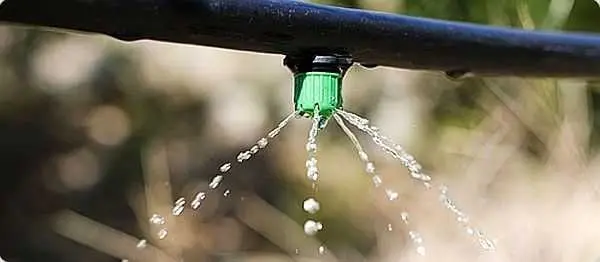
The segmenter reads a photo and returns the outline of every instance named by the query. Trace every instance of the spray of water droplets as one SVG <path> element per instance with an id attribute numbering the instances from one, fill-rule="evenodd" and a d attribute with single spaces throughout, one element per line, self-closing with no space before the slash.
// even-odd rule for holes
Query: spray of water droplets
<path id="1" fill-rule="evenodd" d="M 242 151 L 236 156 L 236 161 L 239 165 L 248 160 L 254 155 L 267 146 L 269 142 L 269 139 L 275 138 L 281 131 L 298 112 L 293 112 L 286 117 L 273 129 L 269 132 L 266 137 L 261 138 L 252 146 L 247 150 Z M 222 183 L 225 177 L 230 171 L 232 167 L 234 162 L 226 162 L 219 167 L 220 173 L 216 174 L 209 182 L 209 191 L 217 189 Z M 197 209 L 201 207 L 203 202 L 207 196 L 207 192 L 198 192 L 190 204 L 193 209 Z M 228 189 L 224 191 L 223 196 L 226 197 L 230 196 L 231 190 Z"/>
<path id="2" fill-rule="evenodd" d="M 240 164 L 250 159 L 262 149 L 266 147 L 269 143 L 269 139 L 274 139 L 289 122 L 293 117 L 297 115 L 297 112 L 292 112 L 286 117 L 273 129 L 269 132 L 266 137 L 261 138 L 253 145 L 247 150 L 242 151 L 237 155 L 236 160 L 237 163 Z M 211 180 L 209 184 L 209 190 L 213 190 L 219 187 L 227 174 L 231 170 L 232 166 L 232 162 L 228 162 L 221 165 L 219 169 L 220 173 L 215 175 Z M 206 197 L 206 192 L 200 197 L 195 198 L 201 201 Z M 226 190 L 223 196 L 230 196 L 230 190 Z M 201 205 L 196 204 L 197 207 L 195 209 Z"/>
<path id="3" fill-rule="evenodd" d="M 362 146 L 358 140 L 356 136 L 347 126 L 342 119 L 337 113 L 333 115 L 338 124 L 351 141 L 355 148 L 361 161 L 365 164 L 365 170 L 367 174 L 371 176 L 373 184 L 376 188 L 380 187 L 383 182 L 380 176 L 377 175 L 374 163 L 370 161 L 368 154 L 364 150 Z M 415 246 L 416 248 L 416 252 L 421 255 L 425 255 L 425 249 L 422 238 L 418 232 L 410 230 L 409 237 Z M 389 201 L 395 201 L 399 198 L 399 194 L 395 191 L 386 187 L 384 190 L 386 197 Z M 408 214 L 406 211 L 402 211 L 401 216 L 403 223 L 407 226 L 409 226 L 408 219 Z M 387 226 L 387 231 L 393 231 L 393 227 L 390 223 Z"/>
<path id="4" fill-rule="evenodd" d="M 272 130 L 268 133 L 266 137 L 260 138 L 255 145 L 251 146 L 250 149 L 240 152 L 236 158 L 238 164 L 241 164 L 245 161 L 250 159 L 250 158 L 268 145 L 270 139 L 275 138 L 281 131 L 298 112 L 293 112 L 285 118 Z M 232 162 L 223 163 L 219 168 L 219 173 L 212 177 L 208 186 L 210 191 L 217 189 L 222 183 L 225 177 L 232 168 Z M 166 222 L 165 218 L 158 214 L 154 214 L 149 218 L 150 224 L 157 226 L 161 226 L 157 232 L 157 238 L 162 239 L 167 238 L 168 232 L 164 226 Z M 190 207 L 195 210 L 199 209 L 202 205 L 207 197 L 207 192 L 201 192 L 196 193 L 192 200 L 189 203 Z M 183 214 L 186 204 L 188 203 L 184 197 L 180 197 L 175 202 L 171 212 L 173 216 L 179 216 Z M 224 197 L 229 197 L 231 194 L 231 189 L 226 189 L 223 194 Z"/>
<path id="5" fill-rule="evenodd" d="M 275 138 L 281 131 L 298 112 L 291 113 L 278 124 L 276 128 L 272 129 L 267 135 L 266 137 L 261 138 L 252 146 L 247 150 L 242 151 L 237 155 L 236 160 L 240 165 L 245 161 L 249 160 L 250 158 L 268 145 L 270 139 Z M 214 176 L 209 185 L 210 189 L 216 189 L 221 184 L 223 180 L 225 175 L 229 172 L 232 167 L 232 163 L 228 162 L 222 165 L 219 169 L 221 173 Z"/>
<path id="6" fill-rule="evenodd" d="M 322 117 L 318 114 L 316 112 L 312 118 L 312 124 L 309 132 L 306 146 L 307 156 L 306 167 L 307 173 L 306 175 L 308 179 L 312 183 L 313 195 L 316 194 L 318 180 L 319 178 L 319 171 L 317 165 L 317 137 L 319 129 L 322 124 Z M 304 232 L 308 235 L 314 235 L 324 228 L 320 222 L 310 219 L 304 223 Z M 308 213 L 312 215 L 317 213 L 320 208 L 320 204 L 314 197 L 310 197 L 303 202 L 303 209 Z M 318 113 L 318 105 L 314 110 Z"/>
<path id="7" fill-rule="evenodd" d="M 369 125 L 369 120 L 352 113 L 342 110 L 336 110 L 336 116 L 338 114 L 351 124 L 355 126 L 360 130 L 371 136 L 374 142 L 384 151 L 389 154 L 394 158 L 399 160 L 410 172 L 411 177 L 421 183 L 427 189 L 432 189 L 431 177 L 422 172 L 422 166 L 416 161 L 414 157 L 405 151 L 401 146 L 396 144 L 387 137 L 379 133 L 378 128 Z M 496 248 L 494 242 L 490 239 L 481 231 L 471 226 L 467 217 L 463 211 L 459 209 L 448 193 L 448 189 L 445 185 L 441 185 L 437 188 L 439 193 L 439 199 L 443 206 L 451 212 L 455 217 L 457 221 L 466 231 L 470 235 L 476 238 L 480 246 L 487 251 L 494 251 Z"/>
<path id="8" fill-rule="evenodd" d="M 149 219 L 150 224 L 154 226 L 158 226 L 159 228 L 159 230 L 157 232 L 157 237 L 160 239 L 164 239 L 168 233 L 167 229 L 163 226 L 166 224 L 166 219 L 162 216 L 158 214 L 153 214 Z"/>

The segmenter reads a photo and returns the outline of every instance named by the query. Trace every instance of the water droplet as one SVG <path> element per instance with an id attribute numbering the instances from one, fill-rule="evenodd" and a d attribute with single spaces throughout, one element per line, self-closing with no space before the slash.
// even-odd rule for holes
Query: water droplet
<path id="1" fill-rule="evenodd" d="M 393 201 L 397 199 L 398 199 L 399 195 L 398 193 L 392 190 L 386 189 L 385 192 L 388 199 L 388 200 Z"/>
<path id="2" fill-rule="evenodd" d="M 224 164 L 219 168 L 220 172 L 224 173 L 228 171 L 229 171 L 232 165 L 231 163 L 226 163 Z"/>
<path id="3" fill-rule="evenodd" d="M 237 161 L 241 163 L 242 162 L 246 160 L 250 159 L 251 155 L 252 155 L 250 151 L 243 151 L 245 152 L 240 152 L 237 157 Z"/>
<path id="4" fill-rule="evenodd" d="M 382 182 L 382 180 L 380 176 L 376 175 L 374 175 L 373 177 L 372 175 L 372 180 L 375 187 L 377 187 L 381 186 Z"/>
<path id="5" fill-rule="evenodd" d="M 172 214 L 175 216 L 178 216 L 182 214 L 184 210 L 185 203 L 186 203 L 185 199 L 181 197 L 176 201 L 175 205 L 172 210 Z"/>
<path id="6" fill-rule="evenodd" d="M 243 162 L 244 160 L 245 152 L 240 152 L 236 158 L 237 161 L 239 162 Z"/>
<path id="7" fill-rule="evenodd" d="M 311 214 L 313 214 L 317 213 L 320 209 L 320 203 L 316 200 L 313 198 L 307 198 L 303 203 L 303 209 L 307 212 Z"/>
<path id="8" fill-rule="evenodd" d="M 258 145 L 254 145 L 250 150 L 250 151 L 252 154 L 256 154 L 259 150 L 259 149 Z"/>
<path id="9" fill-rule="evenodd" d="M 379 144 L 377 145 L 382 145 L 382 140 L 378 137 L 373 137 L 372 139 L 374 143 Z"/>
<path id="10" fill-rule="evenodd" d="M 320 247 L 319 245 L 318 251 L 319 255 L 323 255 L 325 254 L 327 250 L 326 247 L 321 245 Z"/>
<path id="11" fill-rule="evenodd" d="M 317 159 L 314 157 L 309 158 L 306 162 L 306 166 L 307 168 L 314 167 L 317 165 Z"/>
<path id="12" fill-rule="evenodd" d="M 280 130 L 281 129 L 276 128 L 278 129 L 275 129 L 270 132 L 269 132 L 267 136 L 270 138 L 273 138 L 279 134 Z"/>
<path id="13" fill-rule="evenodd" d="M 489 251 L 494 251 L 495 249 L 495 244 L 490 240 L 486 238 L 483 238 L 479 240 L 480 245 L 484 250 Z"/>
<path id="14" fill-rule="evenodd" d="M 467 234 L 472 235 L 474 235 L 474 229 L 470 227 L 467 227 L 466 230 Z"/>
<path id="15" fill-rule="evenodd" d="M 216 175 L 211 181 L 209 184 L 209 187 L 212 189 L 214 189 L 218 187 L 222 181 L 223 180 L 223 176 L 221 175 Z"/>
<path id="16" fill-rule="evenodd" d="M 317 181 L 319 176 L 319 173 L 317 168 L 313 166 L 312 166 L 307 169 L 307 176 L 309 180 L 313 181 Z"/>
<path id="17" fill-rule="evenodd" d="M 364 118 L 359 117 L 355 115 L 356 118 L 355 119 L 356 122 L 357 120 L 360 125 L 364 125 L 366 126 L 368 125 L 370 121 Z"/>
<path id="18" fill-rule="evenodd" d="M 423 243 L 423 239 L 418 232 L 412 231 L 413 230 L 409 231 L 409 235 L 413 242 L 417 244 L 419 244 Z"/>
<path id="19" fill-rule="evenodd" d="M 310 142 L 306 144 L 306 150 L 310 152 L 313 152 L 317 150 L 317 144 L 313 142 Z"/>
<path id="20" fill-rule="evenodd" d="M 204 192 L 201 192 L 197 193 L 194 199 L 191 203 L 191 207 L 196 210 L 197 209 L 201 206 L 203 202 L 206 198 L 206 193 Z"/>
<path id="21" fill-rule="evenodd" d="M 323 225 L 319 222 L 312 220 L 307 220 L 304 225 L 304 231 L 306 235 L 312 236 L 319 232 L 319 231 L 323 229 Z"/>
<path id="22" fill-rule="evenodd" d="M 149 220 L 150 223 L 157 225 L 161 225 L 165 224 L 165 218 L 157 214 L 153 214 Z"/>
<path id="23" fill-rule="evenodd" d="M 431 177 L 427 175 L 420 173 L 411 173 L 411 176 L 416 179 L 426 182 L 431 181 Z"/>
<path id="24" fill-rule="evenodd" d="M 168 231 L 164 228 L 163 228 L 159 230 L 157 234 L 158 238 L 162 240 L 162 239 L 166 238 L 166 237 L 168 233 Z"/>
<path id="25" fill-rule="evenodd" d="M 409 214 L 406 212 L 402 212 L 401 215 L 401 219 L 402 219 L 404 223 L 408 224 Z"/>
<path id="26" fill-rule="evenodd" d="M 228 189 L 224 191 L 223 196 L 225 197 L 229 197 L 231 193 L 232 192 Z"/>
<path id="27" fill-rule="evenodd" d="M 429 175 L 423 174 L 422 173 L 421 179 L 424 181 L 431 181 L 432 179 Z"/>
<path id="28" fill-rule="evenodd" d="M 358 153 L 361 160 L 365 162 L 368 162 L 369 161 L 369 157 L 368 156 L 364 151 L 361 151 Z"/>
<path id="29" fill-rule="evenodd" d="M 443 185 L 442 184 L 439 188 L 440 192 L 444 195 L 447 194 L 448 190 L 447 186 Z"/>
<path id="30" fill-rule="evenodd" d="M 416 251 L 419 255 L 424 256 L 426 255 L 426 250 L 424 246 L 418 246 L 416 249 Z"/>
<path id="31" fill-rule="evenodd" d="M 147 240 L 143 239 L 142 239 L 137 243 L 136 248 L 140 249 L 144 249 L 147 245 Z"/>
<path id="32" fill-rule="evenodd" d="M 375 167 L 373 163 L 372 162 L 368 162 L 366 165 L 366 169 L 365 167 L 366 172 L 371 174 L 375 172 Z"/>
<path id="33" fill-rule="evenodd" d="M 409 166 L 409 170 L 413 173 L 415 173 L 420 174 L 422 167 L 420 164 L 412 164 Z"/>
<path id="34" fill-rule="evenodd" d="M 394 231 L 393 230 L 392 224 L 387 224 L 387 231 L 392 232 L 390 231 Z"/>
<path id="35" fill-rule="evenodd" d="M 259 148 L 265 148 L 268 144 L 268 140 L 265 138 L 260 138 L 262 139 L 258 140 L 257 144 Z"/>

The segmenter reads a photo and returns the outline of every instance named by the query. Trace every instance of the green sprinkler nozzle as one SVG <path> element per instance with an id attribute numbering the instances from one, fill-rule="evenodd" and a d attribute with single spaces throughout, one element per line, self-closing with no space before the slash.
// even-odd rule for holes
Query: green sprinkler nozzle
<path id="1" fill-rule="evenodd" d="M 347 56 L 333 55 L 304 55 L 300 56 L 286 56 L 284 63 L 294 74 L 294 99 L 295 109 L 305 116 L 311 117 L 316 113 L 325 118 L 329 118 L 336 110 L 342 108 L 343 99 L 341 93 L 343 78 L 347 70 L 352 64 L 351 58 Z M 318 112 L 314 111 L 318 105 Z"/>

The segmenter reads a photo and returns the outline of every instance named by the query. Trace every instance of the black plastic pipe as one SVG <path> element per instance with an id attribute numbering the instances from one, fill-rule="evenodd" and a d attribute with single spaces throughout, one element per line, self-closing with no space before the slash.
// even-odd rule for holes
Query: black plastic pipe
<path id="1" fill-rule="evenodd" d="M 125 41 L 148 39 L 269 53 L 290 54 L 311 51 L 351 54 L 356 62 L 409 69 L 440 70 L 455 75 L 466 73 L 489 75 L 586 77 L 600 77 L 600 36 L 596 35 L 537 32 L 411 17 L 377 12 L 326 6 L 291 0 L 5 0 L 0 6 L 0 21 L 39 26 L 76 30 L 106 34 Z"/>

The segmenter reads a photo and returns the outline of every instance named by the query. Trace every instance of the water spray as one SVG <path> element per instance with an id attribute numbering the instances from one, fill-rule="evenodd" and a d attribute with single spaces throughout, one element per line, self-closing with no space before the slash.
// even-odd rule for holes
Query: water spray
<path id="1" fill-rule="evenodd" d="M 282 120 L 277 126 L 248 149 L 240 152 L 234 161 L 224 163 L 219 169 L 219 173 L 212 178 L 208 190 L 198 192 L 192 200 L 188 202 L 183 197 L 178 199 L 174 205 L 172 216 L 181 216 L 187 203 L 194 210 L 200 209 L 208 194 L 220 186 L 224 178 L 231 174 L 234 167 L 244 164 L 262 149 L 266 147 L 295 116 L 301 116 L 312 120 L 306 145 L 307 158 L 306 163 L 306 176 L 312 185 L 312 195 L 307 196 L 301 206 L 308 215 L 303 227 L 305 235 L 314 236 L 326 227 L 315 217 L 322 207 L 316 197 L 320 175 L 317 164 L 318 132 L 326 126 L 329 119 L 333 118 L 353 144 L 358 156 L 363 163 L 374 187 L 382 190 L 389 202 L 400 201 L 399 193 L 387 186 L 378 172 L 374 163 L 349 127 L 349 125 L 368 135 L 382 151 L 397 160 L 409 171 L 410 177 L 424 186 L 425 190 L 433 190 L 439 194 L 438 199 L 455 217 L 457 222 L 468 234 L 476 239 L 480 247 L 488 251 L 495 251 L 495 243 L 479 230 L 472 226 L 467 216 L 449 195 L 447 186 L 440 184 L 436 186 L 429 175 L 425 174 L 417 160 L 400 146 L 381 133 L 377 127 L 371 125 L 369 120 L 343 109 L 342 84 L 344 76 L 353 63 L 352 57 L 341 54 L 302 54 L 285 56 L 284 63 L 293 74 L 293 91 L 294 111 Z M 415 229 L 407 210 L 400 210 L 401 225 L 408 227 L 408 236 L 419 255 L 426 255 L 424 239 Z M 164 226 L 166 219 L 156 213 L 150 219 L 150 223 L 158 227 L 158 239 L 164 239 L 167 235 Z M 323 246 L 319 246 L 318 253 L 323 255 L 327 249 Z M 387 224 L 387 231 L 393 231 L 393 224 Z M 228 197 L 232 192 L 227 189 L 223 196 Z"/>
<path id="2" fill-rule="evenodd" d="M 335 54 L 304 54 L 302 55 L 287 55 L 283 63 L 294 73 L 294 102 L 295 110 L 302 116 L 313 119 L 313 124 L 310 130 L 306 147 L 308 157 L 306 162 L 307 178 L 312 182 L 313 196 L 309 196 L 303 203 L 303 208 L 308 214 L 313 215 L 319 210 L 320 204 L 315 197 L 319 174 L 316 154 L 318 129 L 324 128 L 329 118 L 334 117 L 337 123 L 352 142 L 361 160 L 365 165 L 365 171 L 370 175 L 374 186 L 381 187 L 384 182 L 375 169 L 375 164 L 371 161 L 356 137 L 345 124 L 344 120 L 372 137 L 373 141 L 386 153 L 399 160 L 410 172 L 411 178 L 421 182 L 426 189 L 432 189 L 432 180 L 430 176 L 422 172 L 422 168 L 415 158 L 388 138 L 382 135 L 376 127 L 369 125 L 369 121 L 359 116 L 343 110 L 342 85 L 344 76 L 353 62 L 350 56 Z M 494 250 L 495 244 L 481 232 L 470 225 L 464 212 L 460 210 L 448 195 L 447 187 L 443 184 L 438 187 L 439 198 L 443 205 L 455 215 L 459 224 L 465 228 L 468 234 L 474 236 L 484 250 Z M 307 235 L 315 235 L 325 227 L 317 220 L 309 219 L 304 223 L 304 230 Z M 425 255 L 425 249 L 421 235 L 413 230 L 409 230 L 409 237 L 415 246 L 418 254 Z M 397 201 L 399 194 L 395 191 L 389 188 L 383 188 L 388 201 Z M 402 223 L 406 226 L 410 226 L 407 211 L 401 211 Z M 391 231 L 392 227 L 390 223 L 387 230 Z"/>

